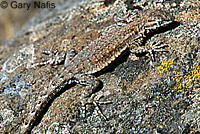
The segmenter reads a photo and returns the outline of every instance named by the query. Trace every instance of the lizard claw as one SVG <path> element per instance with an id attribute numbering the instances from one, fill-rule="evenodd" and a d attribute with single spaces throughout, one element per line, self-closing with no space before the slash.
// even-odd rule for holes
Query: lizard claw
<path id="1" fill-rule="evenodd" d="M 90 98 L 86 98 L 83 102 L 82 100 L 83 108 L 83 116 L 85 119 L 86 115 L 86 106 L 89 105 L 94 105 L 95 107 L 96 109 L 97 107 L 98 114 L 104 118 L 104 120 L 108 120 L 108 119 L 103 113 L 101 107 L 100 109 L 100 105 L 110 104 L 113 102 L 109 101 L 103 102 L 98 101 L 104 96 L 100 96 L 97 98 L 94 97 L 97 95 L 93 94 Z"/>
<path id="2" fill-rule="evenodd" d="M 155 57 L 154 52 L 164 52 L 169 50 L 163 49 L 164 47 L 168 47 L 168 45 L 167 44 L 159 45 L 162 44 L 160 41 L 157 43 L 154 42 L 152 43 L 148 46 L 144 47 L 139 47 L 135 50 L 130 52 L 138 54 L 145 53 L 149 53 L 152 60 L 153 61 L 155 61 Z"/>
<path id="3" fill-rule="evenodd" d="M 152 61 L 155 61 L 155 57 L 154 52 L 165 52 L 169 50 L 163 49 L 164 47 L 168 47 L 168 45 L 166 44 L 162 44 L 162 43 L 160 40 L 158 43 L 152 42 L 154 43 L 151 43 L 149 47 L 151 48 L 147 49 L 147 51 L 150 55 L 150 56 L 152 59 Z M 160 45 L 161 44 L 163 45 Z"/>

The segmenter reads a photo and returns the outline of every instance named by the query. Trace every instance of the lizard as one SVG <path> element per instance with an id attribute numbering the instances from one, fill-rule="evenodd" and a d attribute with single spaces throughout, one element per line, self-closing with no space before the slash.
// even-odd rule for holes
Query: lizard
<path id="1" fill-rule="evenodd" d="M 118 26 L 117 24 L 108 31 L 104 33 L 94 41 L 90 43 L 86 46 L 76 55 L 72 58 L 50 82 L 48 87 L 50 91 L 43 99 L 39 108 L 35 112 L 31 120 L 29 120 L 25 133 L 29 133 L 34 126 L 37 118 L 38 118 L 41 112 L 46 106 L 51 99 L 67 85 L 74 83 L 78 84 L 85 85 L 85 89 L 82 95 L 86 98 L 91 96 L 95 91 L 100 84 L 100 80 L 97 78 L 103 70 L 112 65 L 112 64 L 118 57 L 123 56 L 123 53 L 127 50 L 129 50 L 131 54 L 142 53 L 147 52 L 152 54 L 152 51 L 160 51 L 163 46 L 154 46 L 150 49 L 146 47 L 146 48 L 142 46 L 144 39 L 151 34 L 156 32 L 163 28 L 168 26 L 174 21 L 174 17 L 168 13 L 164 11 L 158 10 L 146 10 L 141 13 L 135 14 L 129 16 L 130 20 L 126 22 L 123 26 Z"/>

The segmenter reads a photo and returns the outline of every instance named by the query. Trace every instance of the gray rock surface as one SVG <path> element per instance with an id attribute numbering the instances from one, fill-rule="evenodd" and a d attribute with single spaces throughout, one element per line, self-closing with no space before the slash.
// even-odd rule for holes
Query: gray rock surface
<path id="1" fill-rule="evenodd" d="M 99 77 L 103 83 L 103 87 L 100 91 L 96 93 L 96 97 L 102 96 L 101 102 L 111 101 L 111 104 L 101 105 L 101 110 L 109 120 L 104 120 L 94 105 L 87 105 L 86 110 L 86 118 L 83 117 L 84 110 L 81 103 L 81 92 L 84 86 L 78 85 L 69 89 L 64 89 L 63 92 L 55 96 L 36 123 L 31 132 L 34 133 L 200 133 L 200 89 L 199 85 L 200 71 L 199 61 L 200 57 L 199 49 L 200 45 L 200 30 L 199 1 L 151 1 L 111 0 L 99 1 L 98 0 L 81 2 L 77 0 L 74 6 L 70 6 L 70 1 L 65 3 L 55 10 L 51 11 L 47 10 L 38 14 L 28 22 L 26 27 L 13 38 L 4 45 L 0 46 L 0 67 L 1 71 L 0 76 L 0 132 L 17 133 L 22 133 L 26 127 L 26 124 L 30 119 L 32 112 L 37 108 L 36 99 L 45 95 L 48 91 L 48 85 L 50 81 L 60 70 L 64 66 L 64 62 L 57 64 L 53 62 L 56 57 L 63 61 L 63 53 L 69 54 L 69 60 L 89 43 L 101 35 L 106 28 L 114 23 L 125 14 L 129 11 L 136 12 L 147 9 L 161 9 L 169 12 L 176 17 L 173 26 L 153 36 L 147 40 L 146 45 L 161 41 L 161 44 L 167 44 L 169 52 L 161 52 L 155 53 L 156 62 L 151 61 L 148 54 L 140 55 L 134 60 L 128 59 L 128 54 L 123 57 L 124 61 L 117 65 L 109 72 L 104 73 Z M 52 55 L 48 55 L 43 51 L 50 51 Z M 38 63 L 48 63 L 43 65 Z"/>

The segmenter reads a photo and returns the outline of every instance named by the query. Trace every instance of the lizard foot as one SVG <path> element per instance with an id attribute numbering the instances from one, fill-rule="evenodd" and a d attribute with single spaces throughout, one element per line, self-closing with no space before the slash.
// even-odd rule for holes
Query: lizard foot
<path id="1" fill-rule="evenodd" d="M 76 54 L 75 55 L 75 50 L 73 49 L 68 49 L 65 51 L 58 52 L 58 50 L 52 51 L 53 50 L 47 51 L 42 51 L 42 55 L 45 55 L 42 57 L 48 57 L 43 59 L 46 59 L 43 61 L 38 62 L 33 64 L 32 67 L 39 66 L 43 66 L 48 64 L 53 65 L 64 64 L 65 67 L 70 61 Z"/>
<path id="2" fill-rule="evenodd" d="M 150 54 L 150 58 L 151 57 L 153 61 L 155 61 L 155 57 L 154 52 L 168 52 L 168 50 L 163 48 L 168 47 L 168 45 L 166 44 L 162 44 L 162 42 L 160 41 L 156 43 L 155 42 L 151 43 L 148 50 L 146 51 Z"/>
<path id="3" fill-rule="evenodd" d="M 102 113 L 102 111 L 100 107 L 100 105 L 106 104 L 110 104 L 112 102 L 102 102 L 98 101 L 104 96 L 102 95 L 98 97 L 96 97 L 95 92 L 99 91 L 101 88 L 101 83 L 102 83 L 99 79 L 92 75 L 84 74 L 76 74 L 75 76 L 74 74 L 74 78 L 75 79 L 71 80 L 77 83 L 85 86 L 82 92 L 82 97 L 81 102 L 84 110 L 83 111 L 83 116 L 85 119 L 86 115 L 86 106 L 89 105 L 94 105 L 97 109 L 98 113 L 106 120 L 107 120 L 106 116 Z"/>
<path id="4" fill-rule="evenodd" d="M 168 50 L 163 48 L 168 47 L 168 45 L 166 44 L 162 44 L 162 42 L 160 41 L 158 42 L 157 43 L 155 42 L 151 43 L 149 46 L 141 47 L 136 48 L 138 49 L 131 50 L 131 53 L 139 54 L 144 53 L 149 53 L 152 60 L 153 61 L 155 61 L 155 57 L 154 53 L 157 52 L 168 52 Z"/>
<path id="5" fill-rule="evenodd" d="M 43 52 L 42 50 L 42 55 L 45 55 L 42 57 L 48 57 L 43 59 L 46 59 L 43 61 L 38 62 L 33 64 L 32 67 L 39 66 L 43 66 L 48 64 L 52 65 L 55 64 L 56 65 L 61 63 L 65 60 L 63 60 L 65 57 L 65 52 L 61 52 L 60 54 L 56 51 L 50 51 L 52 50 L 48 51 L 44 50 Z"/>
<path id="6" fill-rule="evenodd" d="M 101 107 L 100 109 L 100 105 L 112 104 L 111 103 L 113 102 L 109 101 L 104 102 L 103 100 L 103 102 L 99 100 L 103 97 L 103 95 L 99 96 L 96 98 L 96 96 L 94 93 L 91 97 L 87 98 L 86 98 L 82 101 L 83 109 L 83 117 L 86 118 L 86 109 L 87 105 L 94 105 L 97 110 L 98 114 L 104 118 L 104 120 L 108 120 L 108 119 L 103 113 Z"/>

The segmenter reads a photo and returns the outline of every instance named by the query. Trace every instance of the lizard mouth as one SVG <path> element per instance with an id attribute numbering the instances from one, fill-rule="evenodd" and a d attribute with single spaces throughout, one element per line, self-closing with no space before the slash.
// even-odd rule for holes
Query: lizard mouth
<path id="1" fill-rule="evenodd" d="M 145 27 L 145 33 L 146 37 L 150 37 L 149 36 L 151 37 L 156 34 L 162 33 L 175 28 L 176 27 L 180 25 L 180 23 L 175 21 L 162 21 L 162 23 L 160 22 L 148 22 L 152 24 L 151 25 L 150 27 Z"/>
<path id="2" fill-rule="evenodd" d="M 165 27 L 169 25 L 169 24 L 173 22 L 173 20 L 166 20 L 164 21 L 160 19 L 161 20 L 151 21 L 146 23 L 145 28 L 145 29 L 149 29 L 156 30 L 160 27 Z"/>

